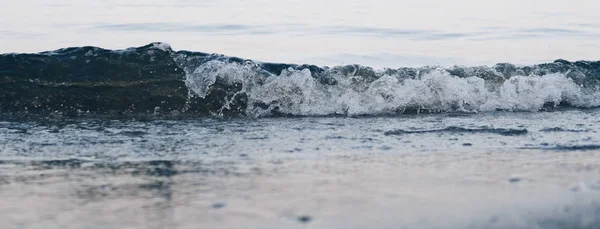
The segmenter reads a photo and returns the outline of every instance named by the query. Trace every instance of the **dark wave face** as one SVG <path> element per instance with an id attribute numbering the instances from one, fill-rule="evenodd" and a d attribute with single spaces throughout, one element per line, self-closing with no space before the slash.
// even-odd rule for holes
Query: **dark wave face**
<path id="1" fill-rule="evenodd" d="M 381 115 L 428 112 L 480 112 L 500 110 L 511 111 L 537 111 L 560 106 L 576 108 L 596 107 L 600 105 L 600 61 L 583 61 L 571 62 L 564 60 L 530 66 L 520 66 L 504 63 L 488 67 L 469 67 L 457 66 L 449 68 L 432 67 L 388 69 L 376 70 L 367 66 L 353 65 L 328 67 L 260 62 L 222 55 L 185 51 L 174 51 L 165 43 L 153 43 L 145 46 L 123 50 L 108 50 L 95 47 L 78 47 L 34 54 L 0 54 L 0 113 L 4 115 L 119 116 L 196 117 L 213 116 L 243 116 L 260 117 L 278 115 L 309 116 L 336 115 Z"/>

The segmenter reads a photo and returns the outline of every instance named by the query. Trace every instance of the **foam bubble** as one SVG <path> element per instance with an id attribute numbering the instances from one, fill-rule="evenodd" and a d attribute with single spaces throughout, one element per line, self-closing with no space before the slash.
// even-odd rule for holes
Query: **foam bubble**
<path id="1" fill-rule="evenodd" d="M 151 44 L 153 45 L 152 47 L 156 49 L 162 50 L 163 51 L 168 52 L 172 51 L 172 50 L 171 46 L 167 43 L 159 42 L 155 42 Z"/>
<path id="2" fill-rule="evenodd" d="M 334 84 L 324 84 L 308 69 L 289 68 L 282 70 L 280 74 L 275 74 L 264 71 L 257 64 L 228 62 L 220 60 L 211 60 L 199 66 L 187 74 L 186 84 L 197 95 L 204 98 L 218 80 L 226 84 L 239 83 L 243 85 L 240 92 L 249 96 L 245 114 L 256 117 L 269 115 L 275 112 L 286 114 L 307 116 L 314 115 L 373 115 L 403 113 L 409 111 L 445 112 L 450 111 L 476 112 L 500 110 L 515 111 L 539 111 L 548 106 L 556 106 L 563 104 L 580 107 L 592 107 L 600 105 L 598 92 L 583 88 L 562 72 L 537 76 L 516 75 L 505 80 L 490 79 L 486 80 L 481 76 L 476 75 L 461 77 L 451 74 L 445 69 L 430 69 L 426 72 L 415 77 L 409 77 L 399 74 L 380 72 L 371 76 L 373 80 L 368 80 L 363 76 L 356 76 L 356 71 L 346 72 L 329 69 L 323 74 L 336 80 Z"/>

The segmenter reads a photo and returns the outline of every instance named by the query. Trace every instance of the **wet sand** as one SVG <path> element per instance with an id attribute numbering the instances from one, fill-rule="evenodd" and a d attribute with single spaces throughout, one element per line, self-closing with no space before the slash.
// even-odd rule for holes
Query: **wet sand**
<path id="1" fill-rule="evenodd" d="M 0 165 L 0 227 L 5 228 L 374 228 L 597 228 L 600 223 L 600 151 L 562 152 L 553 151 L 521 150 L 515 152 L 455 152 L 395 155 L 391 154 L 345 155 L 286 158 L 243 156 L 232 160 L 187 162 L 162 161 L 101 164 L 73 160 L 31 163 L 17 160 Z"/>

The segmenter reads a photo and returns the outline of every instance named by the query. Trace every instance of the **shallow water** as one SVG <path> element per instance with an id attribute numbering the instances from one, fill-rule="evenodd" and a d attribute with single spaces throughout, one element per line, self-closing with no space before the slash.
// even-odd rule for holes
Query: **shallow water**
<path id="1" fill-rule="evenodd" d="M 599 109 L 530 113 L 498 112 L 474 114 L 456 113 L 378 117 L 313 117 L 297 118 L 162 120 L 149 121 L 93 119 L 10 121 L 0 123 L 1 158 L 0 169 L 1 223 L 4 228 L 250 228 L 361 228 L 375 225 L 379 228 L 595 228 L 600 222 L 600 170 Z"/>
<path id="2" fill-rule="evenodd" d="M 599 109 L 530 113 L 499 112 L 474 114 L 453 113 L 426 115 L 407 115 L 384 117 L 322 117 L 253 119 L 249 118 L 147 121 L 88 119 L 75 119 L 66 121 L 42 120 L 22 122 L 2 122 L 0 128 L 2 136 L 2 155 L 5 159 L 38 156 L 50 159 L 76 158 L 86 160 L 118 160 L 131 158 L 137 160 L 189 160 L 238 159 L 239 154 L 250 155 L 254 158 L 273 157 L 309 157 L 336 154 L 400 154 L 425 152 L 470 151 L 483 153 L 495 150 L 509 151 L 536 150 L 551 152 L 560 151 L 595 150 L 600 148 L 598 133 L 600 126 Z"/>

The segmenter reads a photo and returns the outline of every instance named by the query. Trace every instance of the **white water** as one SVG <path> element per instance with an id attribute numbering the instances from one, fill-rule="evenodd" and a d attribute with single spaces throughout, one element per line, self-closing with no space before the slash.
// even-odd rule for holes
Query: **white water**
<path id="1" fill-rule="evenodd" d="M 452 111 L 476 112 L 502 110 L 515 111 L 539 111 L 547 104 L 557 105 L 562 103 L 584 108 L 600 106 L 600 94 L 595 90 L 586 90 L 562 74 L 558 73 L 539 76 L 515 76 L 502 82 L 487 82 L 475 75 L 465 78 L 461 78 L 451 75 L 442 68 L 415 79 L 404 79 L 399 75 L 385 75 L 371 82 L 362 82 L 360 77 L 331 72 L 331 76 L 339 82 L 334 85 L 321 84 L 313 77 L 308 69 L 300 70 L 289 69 L 276 76 L 250 64 L 227 63 L 217 60 L 212 60 L 187 73 L 186 85 L 198 96 L 205 97 L 218 77 L 228 84 L 241 83 L 243 87 L 240 93 L 246 93 L 249 98 L 246 114 L 255 117 L 264 115 L 276 108 L 285 114 L 302 115 L 369 115 L 401 113 L 407 109 L 419 109 L 437 112 Z M 253 105 L 258 103 L 271 105 L 266 109 Z"/>

